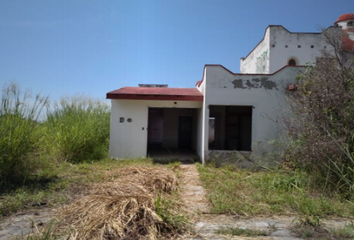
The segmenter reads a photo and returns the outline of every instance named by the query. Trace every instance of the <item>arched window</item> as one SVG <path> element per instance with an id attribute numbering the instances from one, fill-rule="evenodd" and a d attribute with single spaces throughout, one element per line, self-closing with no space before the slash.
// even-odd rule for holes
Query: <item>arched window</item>
<path id="1" fill-rule="evenodd" d="M 288 65 L 291 66 L 296 66 L 296 61 L 294 59 L 290 59 L 288 62 Z"/>

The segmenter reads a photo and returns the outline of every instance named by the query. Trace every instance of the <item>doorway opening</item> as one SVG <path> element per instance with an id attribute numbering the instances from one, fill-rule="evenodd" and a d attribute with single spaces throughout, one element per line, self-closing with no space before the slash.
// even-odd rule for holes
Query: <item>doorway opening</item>
<path id="1" fill-rule="evenodd" d="M 161 108 L 149 108 L 148 121 L 148 147 L 154 147 L 162 146 L 163 136 L 163 109 Z"/>
<path id="2" fill-rule="evenodd" d="M 252 106 L 216 106 L 214 105 L 209 107 L 210 111 L 209 120 L 209 150 L 232 150 L 247 151 L 251 151 L 252 133 Z"/>
<path id="3" fill-rule="evenodd" d="M 189 158 L 193 159 L 198 158 L 196 153 L 197 137 L 197 109 L 189 108 L 149 108 L 148 113 L 148 138 L 147 145 L 148 143 L 147 155 L 154 159 L 181 159 Z"/>

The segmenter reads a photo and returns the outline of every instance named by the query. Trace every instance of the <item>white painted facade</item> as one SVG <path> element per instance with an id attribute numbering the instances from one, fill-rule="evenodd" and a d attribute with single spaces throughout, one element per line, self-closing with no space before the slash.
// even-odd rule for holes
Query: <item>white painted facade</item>
<path id="1" fill-rule="evenodd" d="M 218 155 L 225 156 L 232 154 L 236 151 L 230 150 L 215 150 L 216 147 L 225 148 L 226 137 L 233 125 L 227 123 L 227 109 L 234 111 L 252 110 L 250 115 L 228 116 L 232 119 L 236 119 L 239 127 L 243 119 L 251 119 L 244 126 L 251 125 L 249 133 L 250 143 L 249 156 L 257 156 L 273 150 L 271 146 L 258 143 L 266 143 L 271 140 L 281 139 L 281 134 L 278 130 L 278 125 L 273 121 L 279 112 L 287 107 L 286 99 L 289 84 L 294 84 L 297 76 L 304 70 L 303 66 L 315 63 L 322 50 L 332 51 L 330 47 L 325 43 L 323 33 L 292 33 L 281 26 L 269 26 L 265 32 L 264 37 L 254 49 L 246 57 L 241 59 L 240 74 L 235 74 L 220 65 L 205 65 L 202 80 L 198 82 L 196 87 L 203 96 L 203 101 L 154 100 L 112 99 L 110 142 L 110 156 L 116 158 L 135 158 L 147 156 L 148 134 L 148 122 L 149 108 L 164 108 L 164 121 L 162 146 L 166 148 L 178 148 L 178 130 L 177 117 L 182 116 L 193 116 L 193 140 L 192 148 L 198 155 L 203 163 Z M 219 127 L 215 126 L 220 134 L 209 134 L 209 120 L 211 113 L 219 116 Z M 338 27 L 330 27 L 326 31 L 340 31 L 348 26 L 348 21 L 337 21 Z M 215 146 L 210 143 L 210 136 L 214 136 Z M 291 59 L 295 61 L 295 66 L 288 66 Z M 238 132 L 236 136 L 241 136 L 242 132 Z M 127 118 L 133 120 L 128 123 Z M 349 24 L 353 24 L 353 18 Z M 124 117 L 124 122 L 120 121 Z"/>
<path id="2" fill-rule="evenodd" d="M 270 150 L 266 144 L 257 144 L 262 142 L 265 143 L 273 139 L 280 139 L 280 133 L 277 125 L 273 120 L 277 115 L 279 110 L 283 108 L 286 104 L 287 87 L 290 83 L 294 83 L 295 77 L 304 69 L 297 67 L 286 67 L 274 74 L 262 74 L 254 75 L 234 74 L 221 66 L 207 66 L 205 68 L 206 75 L 205 84 L 205 95 L 203 104 L 204 114 L 204 123 L 208 123 L 210 106 L 252 106 L 252 154 L 259 155 Z M 203 131 L 205 133 L 203 137 L 203 145 L 204 159 L 208 159 L 210 154 L 208 146 L 208 132 L 209 128 L 207 124 L 204 124 Z"/>
<path id="3" fill-rule="evenodd" d="M 143 100 L 119 100 L 111 99 L 111 114 L 110 137 L 110 156 L 116 158 L 123 159 L 128 158 L 138 158 L 147 156 L 147 143 L 148 137 L 147 133 L 148 123 L 148 108 L 159 108 L 174 109 L 178 108 L 195 109 L 199 109 L 203 106 L 201 102 L 193 101 L 165 101 Z M 172 126 L 166 130 L 164 134 L 167 134 L 166 141 L 167 147 L 175 147 L 175 139 L 169 139 L 168 136 L 175 136 L 175 130 L 171 130 Z M 124 118 L 124 122 L 120 122 L 120 118 Z M 131 122 L 127 121 L 131 118 Z"/>
<path id="4" fill-rule="evenodd" d="M 264 37 L 249 54 L 245 58 L 241 58 L 240 67 L 240 72 L 243 73 L 262 73 L 266 74 L 270 73 L 270 39 L 270 27 L 268 27 L 265 31 Z"/>
<path id="5" fill-rule="evenodd" d="M 245 58 L 241 58 L 240 65 L 240 69 L 241 73 L 250 73 L 254 74 L 259 73 L 265 74 L 272 73 L 287 65 L 292 58 L 295 62 L 295 65 L 302 66 L 315 64 L 316 58 L 320 56 L 323 50 L 330 50 L 324 39 L 323 33 L 294 33 L 290 32 L 282 26 L 275 25 L 277 26 L 269 26 L 266 30 L 263 38 L 259 43 Z"/>

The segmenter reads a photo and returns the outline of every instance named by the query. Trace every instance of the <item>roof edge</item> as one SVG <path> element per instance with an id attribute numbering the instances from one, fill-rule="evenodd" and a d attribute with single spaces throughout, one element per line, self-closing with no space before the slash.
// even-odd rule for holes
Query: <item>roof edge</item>
<path id="1" fill-rule="evenodd" d="M 180 101 L 203 101 L 203 96 L 192 96 L 184 95 L 186 96 L 174 95 L 157 95 L 137 94 L 119 94 L 107 93 L 106 98 L 106 99 L 110 99 L 135 100 L 161 100 Z"/>
<path id="2" fill-rule="evenodd" d="M 298 65 L 294 66 L 286 65 L 283 67 L 279 69 L 273 73 L 269 74 L 251 73 L 235 73 L 223 66 L 224 65 L 218 64 L 205 64 L 203 70 L 203 75 L 202 79 L 199 84 L 199 86 L 201 85 L 204 79 L 205 69 L 207 67 L 220 67 L 222 68 L 231 74 L 235 76 L 272 76 L 283 70 L 287 68 L 304 68 L 308 66 L 302 65 Z"/>

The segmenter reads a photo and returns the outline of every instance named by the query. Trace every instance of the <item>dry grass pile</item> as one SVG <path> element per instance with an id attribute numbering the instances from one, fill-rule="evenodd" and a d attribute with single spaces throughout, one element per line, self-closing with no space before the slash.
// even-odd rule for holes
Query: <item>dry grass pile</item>
<path id="1" fill-rule="evenodd" d="M 151 192 L 157 192 L 155 191 L 162 192 L 170 193 L 173 191 L 177 190 L 178 185 L 178 181 L 176 176 L 172 170 L 162 167 L 157 167 L 153 168 L 149 167 L 127 167 L 129 168 L 124 168 L 116 170 L 107 175 L 115 182 L 119 183 L 117 182 L 123 183 L 127 181 L 137 184 L 143 187 Z"/>
<path id="2" fill-rule="evenodd" d="M 74 240 L 89 239 L 159 239 L 174 236 L 176 227 L 164 221 L 162 217 L 157 213 L 156 202 L 160 194 L 167 194 L 177 189 L 178 185 L 177 179 L 173 171 L 165 168 L 150 167 L 128 167 L 112 172 L 108 174 L 109 182 L 94 185 L 89 191 L 89 195 L 78 200 L 60 210 L 59 232 L 61 236 L 66 234 L 66 239 Z"/>

